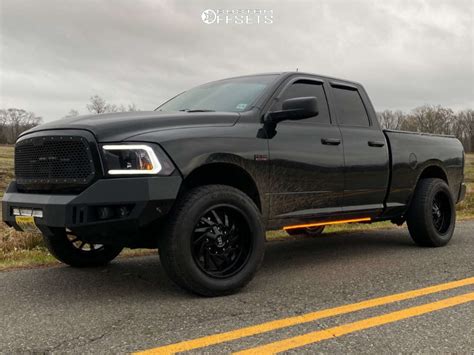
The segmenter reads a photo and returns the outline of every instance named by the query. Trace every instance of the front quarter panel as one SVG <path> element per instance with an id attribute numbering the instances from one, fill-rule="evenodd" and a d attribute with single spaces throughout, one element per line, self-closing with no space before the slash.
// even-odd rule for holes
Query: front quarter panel
<path id="1" fill-rule="evenodd" d="M 257 133 L 261 125 L 258 121 L 257 115 L 249 115 L 244 117 L 233 126 L 199 127 L 185 128 L 177 130 L 156 131 L 133 137 L 133 141 L 151 142 L 158 143 L 163 148 L 173 161 L 185 179 L 196 168 L 206 164 L 219 163 L 226 163 L 236 165 L 244 169 L 252 178 L 256 184 L 260 195 L 264 217 L 266 217 L 268 212 L 267 192 L 269 173 L 268 148 L 268 140 L 257 138 Z"/>

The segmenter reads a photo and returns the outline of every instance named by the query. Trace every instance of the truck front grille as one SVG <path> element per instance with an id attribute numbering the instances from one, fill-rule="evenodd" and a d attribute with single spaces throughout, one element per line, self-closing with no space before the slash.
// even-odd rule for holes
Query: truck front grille
<path id="1" fill-rule="evenodd" d="M 94 165 L 89 143 L 85 138 L 78 136 L 43 136 L 20 140 L 15 147 L 15 174 L 18 186 L 28 190 L 53 190 L 56 188 L 60 189 L 68 187 L 83 187 L 89 184 L 94 177 L 95 173 Z"/>

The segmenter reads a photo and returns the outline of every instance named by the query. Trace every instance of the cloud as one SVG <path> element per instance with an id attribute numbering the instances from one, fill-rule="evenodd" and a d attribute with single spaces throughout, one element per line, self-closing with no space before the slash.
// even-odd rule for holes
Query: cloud
<path id="1" fill-rule="evenodd" d="M 299 70 L 356 80 L 364 84 L 377 109 L 408 109 L 425 104 L 440 104 L 460 109 L 474 106 L 473 2 L 468 0 L 407 1 L 344 0 L 299 1 L 295 2 L 265 1 L 240 2 L 218 1 L 195 2 L 142 0 L 77 1 L 51 0 L 33 1 L 1 0 L 1 51 L 0 94 L 2 107 L 18 107 L 33 111 L 48 121 L 62 117 L 72 108 L 84 112 L 89 97 L 97 93 L 115 104 L 135 102 L 140 109 L 152 109 L 171 96 L 197 84 L 225 77 L 262 72 Z M 207 25 L 202 22 L 200 13 L 207 9 L 273 9 L 274 20 L 272 25 Z"/>

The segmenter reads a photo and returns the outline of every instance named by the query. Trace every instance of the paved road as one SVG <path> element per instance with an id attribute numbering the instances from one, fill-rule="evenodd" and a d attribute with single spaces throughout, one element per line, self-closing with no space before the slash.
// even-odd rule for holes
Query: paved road
<path id="1" fill-rule="evenodd" d="M 455 237 L 447 247 L 435 249 L 418 248 L 412 244 L 405 229 L 347 233 L 318 238 L 269 242 L 264 265 L 255 280 L 241 293 L 226 297 L 210 299 L 196 297 L 183 292 L 167 280 L 156 256 L 117 260 L 104 269 L 79 270 L 64 266 L 41 269 L 0 272 L 0 353 L 26 352 L 122 353 L 148 349 L 202 337 L 197 345 L 215 344 L 205 348 L 196 347 L 196 343 L 184 343 L 191 352 L 226 353 L 262 346 L 290 338 L 290 342 L 276 343 L 276 349 L 285 349 L 290 352 L 357 353 L 405 352 L 474 353 L 474 303 L 472 299 L 474 287 L 474 221 L 458 223 Z M 417 294 L 400 295 L 380 301 L 375 298 L 442 284 L 441 288 L 422 290 Z M 233 330 L 234 340 L 219 343 L 219 338 L 207 336 Z M 241 328 L 261 324 L 253 329 L 253 336 L 247 336 Z M 352 304 L 369 299 L 360 310 Z M 327 313 L 325 318 L 311 313 L 322 310 Z M 332 308 L 348 304 L 342 313 Z M 267 322 L 282 319 L 279 327 Z M 461 279 L 461 287 L 449 283 Z M 263 331 L 270 325 L 274 327 L 270 332 Z M 341 329 L 349 332 L 342 336 Z"/>

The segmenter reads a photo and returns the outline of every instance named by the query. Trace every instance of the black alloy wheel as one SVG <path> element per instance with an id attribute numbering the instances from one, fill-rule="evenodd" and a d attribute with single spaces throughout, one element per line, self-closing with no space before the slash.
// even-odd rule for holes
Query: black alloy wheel
<path id="1" fill-rule="evenodd" d="M 84 241 L 78 238 L 77 236 L 73 235 L 67 234 L 67 238 L 72 245 L 77 249 L 82 252 L 86 252 L 85 253 L 89 252 L 100 251 L 104 249 L 104 245 L 102 244 L 97 244 Z"/>
<path id="2" fill-rule="evenodd" d="M 247 261 L 251 252 L 251 245 L 249 229 L 244 217 L 240 211 L 234 207 L 230 206 L 216 206 L 204 213 L 200 218 L 194 229 L 192 239 L 192 254 L 195 261 L 202 271 L 209 276 L 217 278 L 224 278 L 229 277 L 240 271 Z"/>
<path id="3" fill-rule="evenodd" d="M 53 256 L 60 261 L 71 266 L 78 267 L 93 267 L 105 265 L 119 255 L 123 248 L 122 246 L 118 245 L 93 243 L 85 241 L 74 235 L 68 234 L 64 229 L 56 228 L 50 233 L 42 235 L 48 249 Z"/>
<path id="4" fill-rule="evenodd" d="M 432 211 L 433 223 L 436 230 L 441 234 L 445 234 L 448 229 L 450 225 L 451 219 L 451 209 L 449 201 L 447 196 L 442 192 L 438 192 L 435 196 L 432 203 Z"/>
<path id="5" fill-rule="evenodd" d="M 161 263 L 168 276 L 180 287 L 203 296 L 219 296 L 234 293 L 249 283 L 259 268 L 263 260 L 265 244 L 265 231 L 262 219 L 261 213 L 253 200 L 243 192 L 233 187 L 224 185 L 206 185 L 193 188 L 182 195 L 170 213 L 165 230 L 160 232 L 161 236 L 159 250 Z"/>

